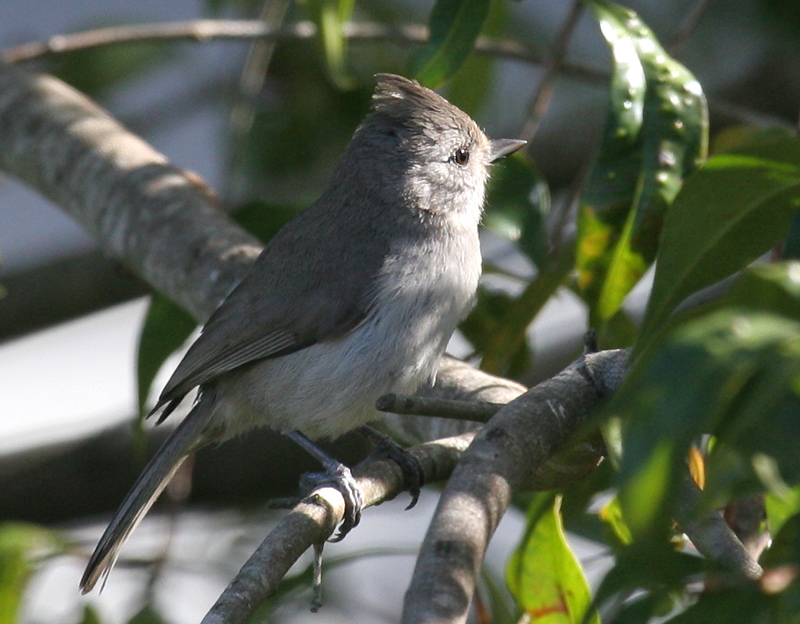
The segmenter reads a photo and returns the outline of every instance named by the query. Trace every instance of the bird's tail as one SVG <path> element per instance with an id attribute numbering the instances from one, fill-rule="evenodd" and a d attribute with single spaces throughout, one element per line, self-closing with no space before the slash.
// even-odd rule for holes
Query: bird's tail
<path id="1" fill-rule="evenodd" d="M 90 559 L 80 583 L 82 594 L 90 592 L 101 577 L 107 577 L 114 565 L 121 549 L 182 463 L 189 453 L 205 445 L 203 433 L 213 413 L 213 401 L 200 400 L 186 417 L 168 438 L 148 464 L 124 500 L 101 538 Z"/>

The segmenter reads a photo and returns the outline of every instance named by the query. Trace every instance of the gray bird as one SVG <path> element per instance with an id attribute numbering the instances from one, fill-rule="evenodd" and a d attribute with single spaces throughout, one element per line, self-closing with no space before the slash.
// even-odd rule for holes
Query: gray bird
<path id="1" fill-rule="evenodd" d="M 79 586 L 85 594 L 114 566 L 118 552 L 187 455 L 213 442 L 221 442 L 252 428 L 265 426 L 289 435 L 321 461 L 345 495 L 349 510 L 346 531 L 359 520 L 360 496 L 348 469 L 313 446 L 312 439 L 334 438 L 380 417 L 374 401 L 385 393 L 413 393 L 420 384 L 432 382 L 440 358 L 453 331 L 472 305 L 482 267 L 478 235 L 489 165 L 524 146 L 524 140 L 489 140 L 469 116 L 417 82 L 395 75 L 379 74 L 371 111 L 354 134 L 321 197 L 278 232 L 257 259 L 251 271 L 214 313 L 167 383 L 155 407 L 162 421 L 194 387 L 200 390 L 195 405 L 143 471 L 106 530 L 88 564 Z"/>

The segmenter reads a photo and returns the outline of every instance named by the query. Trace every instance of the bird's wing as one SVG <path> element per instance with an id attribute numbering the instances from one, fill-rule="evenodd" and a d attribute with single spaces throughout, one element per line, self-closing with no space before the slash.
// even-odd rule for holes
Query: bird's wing
<path id="1" fill-rule="evenodd" d="M 304 212 L 276 235 L 255 263 L 252 271 L 228 297 L 208 321 L 199 337 L 190 348 L 163 390 L 154 411 L 168 403 L 175 403 L 191 390 L 241 366 L 258 360 L 288 354 L 318 342 L 337 338 L 350 332 L 368 313 L 374 298 L 374 282 L 386 252 L 382 245 L 372 245 L 373 251 L 364 253 L 363 246 L 357 253 L 341 244 L 341 237 L 347 235 L 335 221 L 324 231 L 324 240 L 312 239 L 307 234 L 307 219 Z M 168 407 L 163 416 L 172 410 Z"/>

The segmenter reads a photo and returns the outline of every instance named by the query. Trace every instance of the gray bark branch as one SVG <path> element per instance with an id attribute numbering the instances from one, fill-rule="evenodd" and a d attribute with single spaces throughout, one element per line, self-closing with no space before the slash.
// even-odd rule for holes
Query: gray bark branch
<path id="1" fill-rule="evenodd" d="M 624 375 L 627 352 L 617 350 L 588 355 L 549 380 L 538 385 L 497 413 L 477 435 L 452 474 L 442 495 L 424 541 L 406 597 L 402 621 L 409 624 L 465 622 L 488 543 L 515 493 L 538 488 L 537 472 L 579 427 L 602 398 L 617 387 Z"/>
<path id="2" fill-rule="evenodd" d="M 197 176 L 171 165 L 166 158 L 127 130 L 88 98 L 52 76 L 32 74 L 0 63 L 0 132 L 3 148 L 0 152 L 0 168 L 50 199 L 82 224 L 100 243 L 105 252 L 117 258 L 148 283 L 169 296 L 200 321 L 205 320 L 245 273 L 261 247 L 258 241 L 230 221 L 219 208 L 212 192 Z M 180 244 L 176 244 L 176 233 L 180 233 Z"/>

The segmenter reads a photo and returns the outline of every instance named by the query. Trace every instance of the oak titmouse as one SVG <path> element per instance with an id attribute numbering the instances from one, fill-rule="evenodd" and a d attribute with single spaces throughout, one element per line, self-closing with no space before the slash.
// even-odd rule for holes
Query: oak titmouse
<path id="1" fill-rule="evenodd" d="M 470 117 L 434 92 L 400 76 L 380 74 L 371 112 L 357 129 L 320 198 L 278 232 L 255 262 L 252 270 L 213 314 L 165 387 L 155 407 L 165 418 L 192 388 L 199 387 L 197 403 L 149 463 L 115 515 L 90 560 L 80 585 L 85 594 L 111 569 L 124 542 L 187 455 L 211 442 L 222 441 L 254 427 L 265 426 L 288 434 L 318 457 L 347 494 L 353 483 L 348 470 L 313 447 L 310 439 L 333 438 L 379 417 L 374 403 L 381 394 L 413 392 L 421 383 L 431 382 L 449 338 L 472 304 L 481 270 L 478 234 L 489 164 L 519 149 L 525 141 L 489 140 Z"/>

